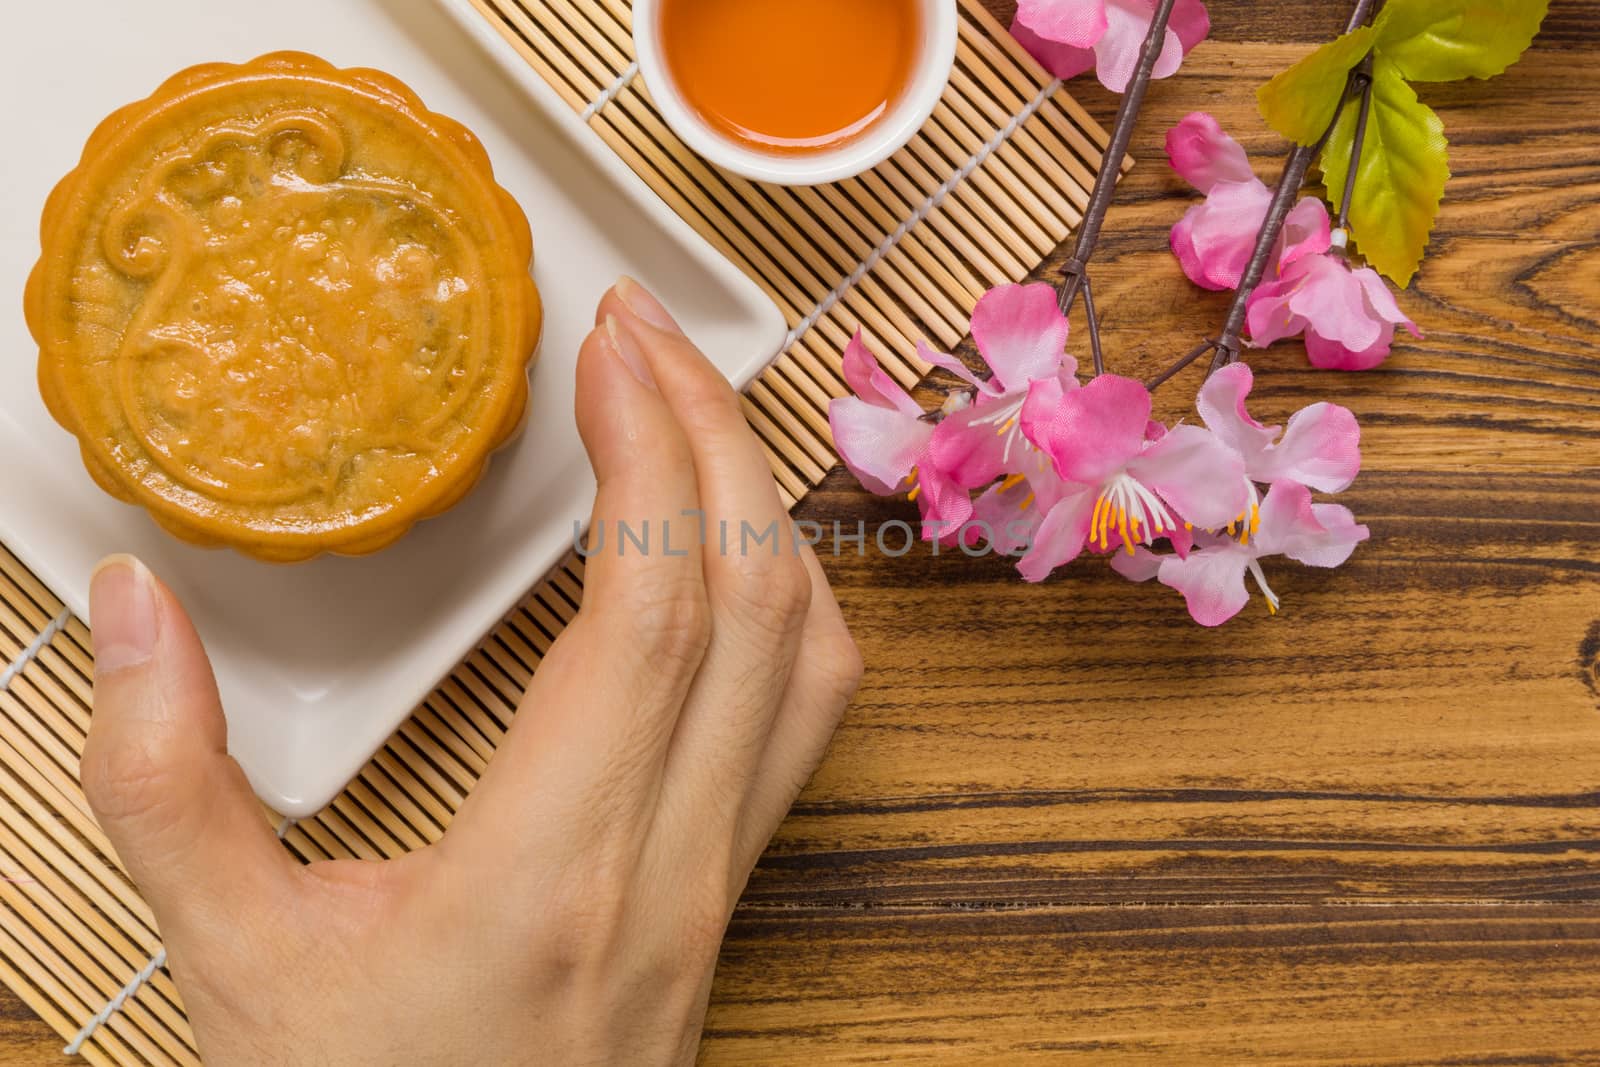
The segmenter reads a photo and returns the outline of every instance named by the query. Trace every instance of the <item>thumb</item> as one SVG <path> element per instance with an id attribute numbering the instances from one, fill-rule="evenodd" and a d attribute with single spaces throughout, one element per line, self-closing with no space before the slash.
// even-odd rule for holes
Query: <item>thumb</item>
<path id="1" fill-rule="evenodd" d="M 237 921 L 241 910 L 265 891 L 286 886 L 295 865 L 274 837 L 239 765 L 226 752 L 226 727 L 210 666 L 198 636 L 178 601 L 137 558 L 113 555 L 100 564 L 91 581 L 91 617 L 96 657 L 93 717 L 81 764 L 81 780 L 90 805 L 120 858 L 151 904 L 165 936 L 182 927 L 210 927 L 212 920 Z"/>

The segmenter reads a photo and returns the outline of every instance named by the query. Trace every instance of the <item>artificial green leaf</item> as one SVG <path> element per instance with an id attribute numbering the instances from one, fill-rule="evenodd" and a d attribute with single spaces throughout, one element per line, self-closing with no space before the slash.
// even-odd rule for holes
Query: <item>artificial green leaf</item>
<path id="1" fill-rule="evenodd" d="M 1378 51 L 1412 81 L 1447 81 L 1470 77 L 1487 78 L 1500 74 L 1528 48 L 1547 12 L 1548 0 L 1390 0 L 1375 23 Z"/>
<path id="2" fill-rule="evenodd" d="M 1349 219 L 1352 233 L 1369 264 L 1402 287 L 1407 286 L 1422 258 L 1449 173 L 1446 141 L 1442 123 L 1432 109 L 1420 102 L 1399 68 L 1380 53 L 1374 67 L 1371 107 L 1360 156 Z M 1328 191 L 1337 208 L 1341 205 L 1359 110 L 1354 103 L 1342 111 L 1323 152 L 1320 164 Z"/>
<path id="3" fill-rule="evenodd" d="M 1301 145 L 1314 145 L 1327 129 L 1345 92 L 1349 72 L 1372 49 L 1376 36 L 1375 27 L 1363 26 L 1324 45 L 1272 79 L 1258 91 L 1258 104 L 1263 117 L 1271 127 L 1287 138 Z"/>

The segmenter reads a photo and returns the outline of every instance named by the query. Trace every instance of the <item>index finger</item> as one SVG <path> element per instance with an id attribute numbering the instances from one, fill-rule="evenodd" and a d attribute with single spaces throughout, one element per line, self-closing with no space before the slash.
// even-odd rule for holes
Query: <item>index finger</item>
<path id="1" fill-rule="evenodd" d="M 489 854 L 514 854 L 530 850 L 534 860 L 599 836 L 632 833 L 654 808 L 669 739 L 709 638 L 709 621 L 701 558 L 691 539 L 699 496 L 690 448 L 683 429 L 655 386 L 648 368 L 618 332 L 601 323 L 583 343 L 577 367 L 577 421 L 599 483 L 591 520 L 583 607 L 537 670 L 512 727 L 458 818 L 449 847 L 481 837 Z"/>

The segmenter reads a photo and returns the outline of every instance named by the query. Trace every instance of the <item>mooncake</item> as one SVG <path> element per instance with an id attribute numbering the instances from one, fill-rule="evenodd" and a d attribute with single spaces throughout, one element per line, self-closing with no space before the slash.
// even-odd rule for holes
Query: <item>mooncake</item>
<path id="1" fill-rule="evenodd" d="M 521 429 L 541 322 L 527 218 L 495 178 L 481 143 L 460 124 L 431 112 L 400 81 L 371 69 L 340 70 L 308 54 L 274 53 L 241 65 L 204 65 L 180 72 L 149 97 L 115 112 L 92 133 L 79 164 L 48 197 L 41 226 L 42 255 L 26 286 L 26 317 L 39 349 L 39 384 L 46 407 L 77 440 L 88 472 L 111 495 L 146 509 L 165 530 L 196 545 L 226 545 L 259 559 L 296 562 L 322 553 L 365 554 L 394 542 L 418 521 L 451 508 L 476 484 L 493 452 Z"/>

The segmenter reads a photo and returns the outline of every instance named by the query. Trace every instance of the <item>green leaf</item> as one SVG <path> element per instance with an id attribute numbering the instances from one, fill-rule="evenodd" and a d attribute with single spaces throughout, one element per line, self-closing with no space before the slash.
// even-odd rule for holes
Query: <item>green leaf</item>
<path id="1" fill-rule="evenodd" d="M 1371 109 L 1361 152 L 1350 215 L 1351 231 L 1369 264 L 1402 287 L 1408 285 L 1422 258 L 1449 175 L 1446 140 L 1441 120 L 1429 107 L 1419 101 L 1398 66 L 1380 54 L 1375 64 Z M 1354 100 L 1340 115 L 1322 155 L 1320 165 L 1335 208 L 1341 206 L 1359 108 Z"/>
<path id="2" fill-rule="evenodd" d="M 1345 91 L 1349 72 L 1372 48 L 1376 38 L 1375 27 L 1363 26 L 1324 45 L 1272 79 L 1258 90 L 1258 103 L 1262 116 L 1270 126 L 1285 137 L 1301 145 L 1312 145 L 1320 138 L 1333 118 Z"/>
<path id="3" fill-rule="evenodd" d="M 1470 77 L 1487 78 L 1500 74 L 1520 57 L 1533 40 L 1548 9 L 1548 0 L 1390 0 L 1375 23 L 1378 51 L 1412 81 L 1447 81 Z"/>

